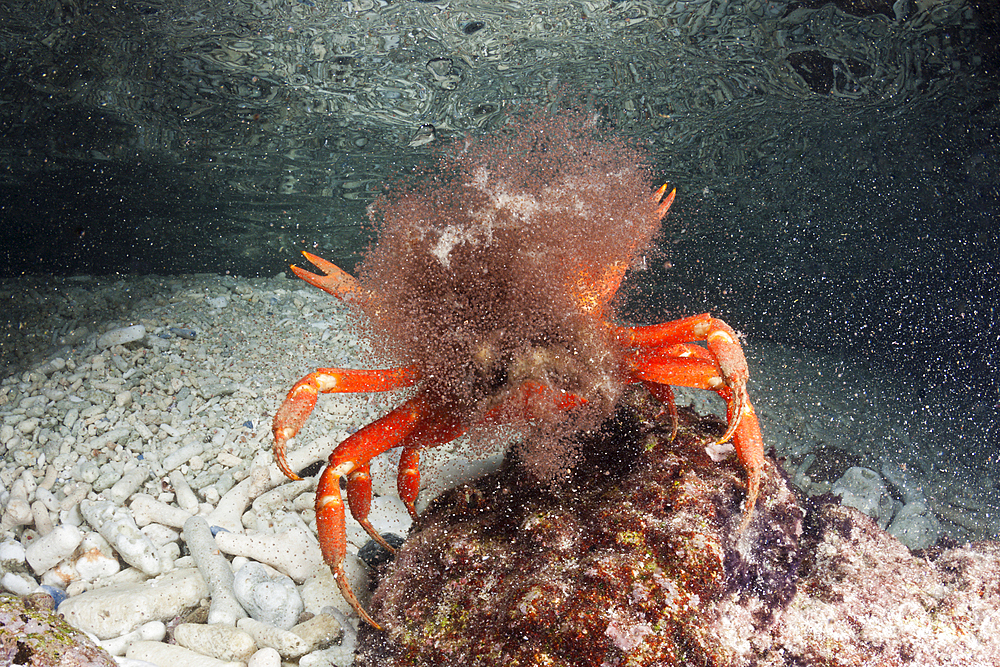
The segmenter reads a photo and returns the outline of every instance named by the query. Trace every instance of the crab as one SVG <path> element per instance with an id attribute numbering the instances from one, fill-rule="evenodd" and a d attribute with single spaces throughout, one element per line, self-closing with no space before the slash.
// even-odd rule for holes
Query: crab
<path id="1" fill-rule="evenodd" d="M 524 221 L 535 218 L 545 201 L 558 220 L 584 215 L 587 202 L 609 206 L 599 216 L 616 216 L 621 206 L 606 200 L 617 191 L 643 176 L 586 164 L 577 168 L 610 180 L 607 188 L 565 173 L 557 163 L 546 178 L 516 179 L 519 174 L 495 144 L 470 157 L 464 149 L 444 164 L 462 176 L 461 183 L 411 189 L 402 204 L 382 203 L 386 223 L 380 243 L 392 246 L 385 261 L 392 280 L 377 273 L 358 278 L 310 252 L 302 255 L 322 272 L 322 276 L 294 266 L 290 268 L 301 279 L 360 309 L 372 319 L 400 317 L 412 300 L 424 299 L 424 319 L 396 339 L 409 346 L 409 362 L 381 369 L 321 368 L 297 381 L 273 418 L 274 456 L 281 471 L 291 479 L 300 479 L 290 468 L 284 452 L 316 406 L 319 393 L 382 392 L 411 387 L 412 396 L 335 447 L 317 485 L 315 515 L 323 555 L 344 597 L 364 621 L 379 629 L 351 588 L 345 573 L 347 541 L 341 479 L 345 478 L 350 513 L 377 544 L 394 551 L 368 520 L 372 497 L 370 460 L 390 449 L 401 448 L 397 482 L 398 492 L 410 515 L 417 520 L 420 451 L 450 442 L 471 429 L 505 424 L 555 423 L 592 405 L 605 415 L 627 384 L 643 383 L 677 423 L 672 385 L 715 391 L 726 401 L 728 426 L 716 444 L 731 442 L 748 478 L 740 532 L 750 523 L 760 487 L 765 454 L 757 417 L 747 391 L 749 373 L 742 347 L 733 328 L 708 313 L 646 326 L 626 326 L 612 321 L 609 307 L 635 255 L 652 235 L 674 201 L 676 191 L 665 185 L 626 214 L 637 220 L 634 237 L 627 234 L 611 255 L 595 263 L 586 261 L 597 250 L 584 248 L 590 240 L 581 236 L 575 251 L 566 250 L 560 243 L 522 242 L 523 235 L 540 232 Z M 603 156 L 604 163 L 628 162 L 628 150 L 587 143 L 585 133 L 569 130 L 564 140 L 568 153 Z M 523 132 L 523 155 L 536 157 L 541 137 L 564 131 L 557 122 Z M 468 219 L 462 228 L 450 216 L 447 223 L 435 222 L 441 210 L 450 207 Z M 413 279 L 411 268 L 392 266 L 393 261 L 420 261 L 427 275 Z M 517 316 L 530 321 L 534 312 L 515 312 L 536 307 L 551 314 L 516 330 Z M 523 299 L 513 315 L 502 310 L 508 300 Z M 552 271 L 533 288 L 537 265 Z M 507 289 L 507 293 L 480 298 L 484 291 Z M 552 295 L 539 301 L 533 290 Z M 386 294 L 412 291 L 392 300 Z M 578 238 L 564 229 L 560 238 Z M 501 254 L 495 265 L 482 265 Z"/>

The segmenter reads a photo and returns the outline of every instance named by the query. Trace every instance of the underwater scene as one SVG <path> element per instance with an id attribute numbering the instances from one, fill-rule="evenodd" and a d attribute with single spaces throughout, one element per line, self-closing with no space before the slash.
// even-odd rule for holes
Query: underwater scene
<path id="1" fill-rule="evenodd" d="M 729 667 L 1000 666 L 1000 7 L 989 0 L 228 0 L 4 0 L 0 15 L 0 665 L 320 667 Z"/>

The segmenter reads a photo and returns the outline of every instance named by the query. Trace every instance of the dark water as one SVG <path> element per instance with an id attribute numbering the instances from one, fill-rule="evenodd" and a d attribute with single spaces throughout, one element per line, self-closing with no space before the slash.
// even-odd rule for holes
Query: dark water
<path id="1" fill-rule="evenodd" d="M 217 272 L 273 276 L 306 249 L 351 268 L 372 239 L 365 212 L 386 179 L 421 161 L 441 142 L 498 129 L 523 105 L 577 104 L 594 109 L 610 129 L 646 142 L 658 172 L 680 190 L 659 247 L 627 281 L 627 312 L 640 321 L 712 309 L 752 336 L 871 359 L 909 393 L 918 393 L 979 434 L 977 457 L 996 444 L 991 419 L 1000 403 L 1000 285 L 1000 177 L 997 14 L 991 3 L 957 0 L 801 2 L 700 0 L 657 2 L 412 2 L 265 0 L 254 2 L 11 0 L 0 6 L 0 276 Z"/>

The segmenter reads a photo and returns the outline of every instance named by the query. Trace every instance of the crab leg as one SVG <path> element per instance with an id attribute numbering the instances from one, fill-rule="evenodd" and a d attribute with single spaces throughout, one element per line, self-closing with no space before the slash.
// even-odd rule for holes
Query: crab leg
<path id="1" fill-rule="evenodd" d="M 646 381 L 643 383 L 646 388 L 660 403 L 665 405 L 670 419 L 672 428 L 670 437 L 670 441 L 673 442 L 677 436 L 679 425 L 679 415 L 677 409 L 674 392 L 668 384 L 662 384 L 654 382 Z"/>
<path id="2" fill-rule="evenodd" d="M 285 454 L 286 444 L 302 427 L 315 407 L 319 393 L 343 393 L 387 391 L 412 385 L 420 379 L 419 373 L 414 366 L 400 368 L 373 370 L 328 368 L 320 369 L 304 377 L 295 384 L 276 413 L 272 423 L 272 430 L 275 441 L 273 449 L 277 465 L 288 478 L 295 480 L 301 478 L 289 468 Z"/>
<path id="3" fill-rule="evenodd" d="M 673 188 L 668 194 L 667 191 L 669 185 L 665 183 L 654 193 L 654 201 L 659 203 L 655 215 L 658 220 L 662 220 L 666 215 L 674 200 L 676 195 L 676 188 Z"/>
<path id="4" fill-rule="evenodd" d="M 370 466 L 368 462 L 359 464 L 347 475 L 347 498 L 351 514 L 362 527 L 368 535 L 389 552 L 394 554 L 395 550 L 374 528 L 368 518 L 370 511 L 372 498 Z"/>
<path id="5" fill-rule="evenodd" d="M 459 422 L 442 413 L 430 416 L 413 432 L 407 436 L 400 459 L 397 481 L 398 492 L 412 518 L 416 520 L 418 516 L 415 509 L 415 501 L 418 494 L 420 481 L 419 462 L 422 449 L 441 445 L 462 435 L 465 429 Z M 538 417 L 539 406 L 546 403 L 558 410 L 570 410 L 586 401 L 570 392 L 557 391 L 541 383 L 528 381 L 521 384 L 480 420 L 479 425 L 487 425 L 518 421 L 525 421 Z"/>
<path id="6" fill-rule="evenodd" d="M 714 382 L 717 377 L 719 382 L 732 390 L 738 403 L 749 402 L 745 389 L 749 374 L 745 357 L 734 330 L 725 323 L 706 313 L 700 315 L 655 325 L 636 327 L 616 327 L 615 334 L 618 340 L 624 347 L 644 349 L 655 354 L 655 349 L 675 345 L 682 345 L 665 355 L 673 359 L 673 366 L 682 366 L 688 361 L 696 367 L 698 357 L 704 359 L 699 346 L 686 345 L 693 341 L 705 341 L 713 360 L 721 374 L 721 378 L 716 374 L 705 376 L 703 380 Z M 722 441 L 729 439 L 735 431 L 743 411 L 736 411 L 737 422 L 731 424 Z M 718 386 L 701 387 L 701 385 L 678 382 L 687 386 L 717 390 Z M 644 362 L 640 360 L 632 367 L 642 367 Z M 699 377 L 696 370 L 693 378 Z"/>
<path id="7" fill-rule="evenodd" d="M 656 349 L 649 352 L 634 354 L 627 357 L 627 362 L 632 368 L 633 376 L 649 385 L 675 385 L 715 391 L 727 401 L 727 410 L 738 419 L 729 421 L 727 429 L 716 444 L 721 444 L 732 438 L 736 431 L 743 413 L 738 410 L 732 410 L 734 393 L 726 386 L 719 366 L 705 349 L 692 345 L 679 345 L 663 349 Z M 655 389 L 651 392 L 662 401 L 661 394 L 665 397 L 662 389 Z M 689 348 L 702 351 L 694 356 L 686 351 Z M 674 354 L 682 347 L 686 356 Z M 736 392 L 737 400 L 740 395 Z"/>
<path id="8" fill-rule="evenodd" d="M 419 517 L 414 506 L 419 491 L 420 477 L 419 469 L 420 453 L 422 449 L 434 447 L 450 442 L 464 433 L 465 429 L 463 424 L 446 412 L 438 411 L 429 414 L 404 440 L 401 444 L 403 448 L 398 468 L 397 483 L 398 492 L 411 517 L 415 520 Z"/>
<path id="9" fill-rule="evenodd" d="M 327 292 L 340 299 L 349 302 L 365 297 L 368 293 L 353 276 L 329 261 L 302 250 L 304 257 L 327 275 L 322 276 L 314 274 L 293 265 L 289 267 L 298 277 L 312 285 Z"/>
<path id="10" fill-rule="evenodd" d="M 340 477 L 348 476 L 348 499 L 352 514 L 373 538 L 377 535 L 367 519 L 371 498 L 371 483 L 367 468 L 371 459 L 389 449 L 400 446 L 426 424 L 446 419 L 430 407 L 422 394 L 418 394 L 385 416 L 361 429 L 343 441 L 330 455 L 328 465 L 321 474 L 316 493 L 316 507 L 317 527 L 322 552 L 344 597 L 365 621 L 376 627 L 380 627 L 363 608 L 351 589 L 343 568 L 346 550 L 345 513 L 340 487 Z"/>
<path id="11" fill-rule="evenodd" d="M 417 521 L 418 517 L 415 507 L 415 502 L 419 492 L 420 478 L 419 465 L 421 448 L 418 444 L 410 447 L 405 447 L 401 453 L 397 478 L 397 487 L 399 495 L 413 520 Z"/>
<path id="12" fill-rule="evenodd" d="M 760 488 L 760 479 L 764 463 L 763 440 L 758 421 L 752 404 L 748 399 L 741 405 L 735 407 L 726 390 L 718 393 L 727 401 L 727 418 L 730 423 L 737 421 L 738 425 L 733 436 L 733 442 L 737 456 L 747 474 L 747 497 L 744 515 L 739 528 L 741 534 L 749 524 Z M 734 410 L 742 411 L 742 416 L 734 414 Z"/>
<path id="13" fill-rule="evenodd" d="M 583 404 L 587 401 L 579 396 L 570 392 L 555 389 L 543 383 L 532 381 L 525 381 L 509 394 L 499 405 L 488 411 L 480 422 L 482 424 L 493 425 L 509 422 L 526 421 L 537 418 L 542 410 L 540 406 L 548 405 L 562 411 L 566 411 Z"/>
<path id="14" fill-rule="evenodd" d="M 615 333 L 622 345 L 635 350 L 625 359 L 635 378 L 641 381 L 713 390 L 726 400 L 728 429 L 718 442 L 722 443 L 732 438 L 738 457 L 748 476 L 747 500 L 740 532 L 748 526 L 759 491 L 760 478 L 764 463 L 763 442 L 755 412 L 746 390 L 749 374 L 745 357 L 734 332 L 726 323 L 705 314 L 665 323 L 641 327 L 619 327 Z M 708 349 L 689 343 L 704 340 Z"/>

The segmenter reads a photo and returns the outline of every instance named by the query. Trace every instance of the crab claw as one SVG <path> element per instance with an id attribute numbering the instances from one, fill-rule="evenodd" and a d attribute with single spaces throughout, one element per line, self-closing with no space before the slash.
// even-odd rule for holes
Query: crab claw
<path id="1" fill-rule="evenodd" d="M 658 202 L 658 207 L 655 214 L 658 220 L 662 220 L 671 206 L 676 196 L 676 188 L 673 188 L 668 194 L 667 191 L 669 185 L 665 183 L 657 190 L 654 196 L 654 201 Z"/>
<path id="2" fill-rule="evenodd" d="M 325 275 L 321 276 L 310 272 L 293 265 L 289 267 L 300 278 L 308 283 L 325 291 L 342 300 L 350 302 L 365 296 L 366 291 L 354 277 L 336 265 L 322 258 L 302 250 L 304 257 L 322 271 Z"/>

